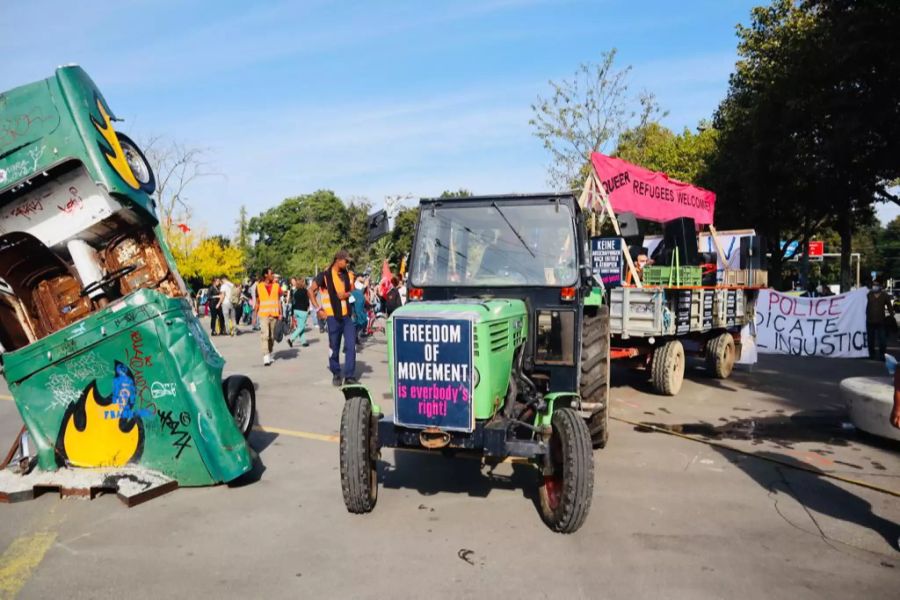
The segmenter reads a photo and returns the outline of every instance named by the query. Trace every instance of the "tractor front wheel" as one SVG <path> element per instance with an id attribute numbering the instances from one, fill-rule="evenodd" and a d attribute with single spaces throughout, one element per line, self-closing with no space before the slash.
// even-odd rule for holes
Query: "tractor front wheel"
<path id="1" fill-rule="evenodd" d="M 591 507 L 594 478 L 591 437 L 587 425 L 577 412 L 569 408 L 561 408 L 554 411 L 552 418 L 552 434 L 550 440 L 550 461 L 552 468 L 552 473 L 544 475 L 539 492 L 540 507 L 542 519 L 553 530 L 560 533 L 572 533 L 578 530 L 585 521 Z"/>
<path id="2" fill-rule="evenodd" d="M 672 340 L 659 347 L 653 352 L 651 364 L 651 376 L 653 387 L 658 393 L 669 396 L 675 396 L 679 392 L 683 382 L 685 367 L 685 355 L 683 346 L 679 340 Z"/>
<path id="3" fill-rule="evenodd" d="M 377 424 L 371 410 L 371 404 L 367 398 L 359 396 L 352 396 L 345 403 L 341 419 L 340 442 L 340 468 L 342 491 L 346 508 L 349 512 L 359 514 L 371 512 L 376 504 L 378 491 L 377 478 Z"/>

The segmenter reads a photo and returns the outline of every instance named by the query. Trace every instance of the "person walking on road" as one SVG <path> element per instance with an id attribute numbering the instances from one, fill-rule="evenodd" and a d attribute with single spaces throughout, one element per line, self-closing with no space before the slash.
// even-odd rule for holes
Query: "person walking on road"
<path id="1" fill-rule="evenodd" d="M 293 314 L 296 321 L 296 328 L 288 338 L 288 342 L 289 346 L 293 347 L 293 343 L 299 338 L 302 347 L 307 347 L 309 344 L 306 339 L 305 333 L 307 317 L 309 311 L 310 303 L 305 280 L 304 278 L 291 278 L 292 287 L 291 304 Z"/>
<path id="2" fill-rule="evenodd" d="M 224 319 L 222 315 L 221 305 L 222 299 L 220 288 L 220 282 L 219 278 L 214 278 L 208 290 L 207 298 L 210 320 L 211 336 L 219 335 L 224 333 Z"/>
<path id="3" fill-rule="evenodd" d="M 282 316 L 280 298 L 280 287 L 274 280 L 274 274 L 272 268 L 268 267 L 263 272 L 262 281 L 256 285 L 256 296 L 255 315 L 256 321 L 261 331 L 261 342 L 264 354 L 263 361 L 265 366 L 271 365 L 273 361 L 272 354 L 275 338 L 275 325 Z"/>
<path id="4" fill-rule="evenodd" d="M 352 316 L 350 299 L 354 284 L 354 274 L 349 270 L 350 256 L 348 251 L 342 249 L 336 253 L 332 264 L 325 270 L 318 274 L 308 289 L 310 303 L 317 312 L 319 319 L 325 321 L 328 333 L 330 350 L 329 368 L 333 375 L 333 385 L 338 386 L 358 383 L 355 378 L 356 358 L 356 326 Z M 339 358 L 342 339 L 345 347 L 345 361 L 342 369 Z M 316 298 L 316 292 L 322 291 L 320 300 Z"/>
<path id="5" fill-rule="evenodd" d="M 869 357 L 876 360 L 883 360 L 886 350 L 888 327 L 894 319 L 894 312 L 890 297 L 881 287 L 880 283 L 876 280 L 867 296 L 866 321 L 867 336 Z M 876 344 L 878 351 L 876 355 Z"/>
<path id="6" fill-rule="evenodd" d="M 356 327 L 356 344 L 360 348 L 368 325 L 368 316 L 366 311 L 365 290 L 366 288 L 365 279 L 361 277 L 356 279 L 350 300 L 352 316 Z"/>
<path id="7" fill-rule="evenodd" d="M 221 307 L 224 330 L 223 332 L 235 337 L 236 327 L 235 299 L 239 302 L 239 290 L 228 278 L 223 276 L 220 287 L 221 301 Z"/>

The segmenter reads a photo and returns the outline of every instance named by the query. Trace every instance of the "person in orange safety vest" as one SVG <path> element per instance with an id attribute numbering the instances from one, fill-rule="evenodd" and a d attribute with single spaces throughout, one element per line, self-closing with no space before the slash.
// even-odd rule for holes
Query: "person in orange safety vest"
<path id="1" fill-rule="evenodd" d="M 268 267 L 263 271 L 263 279 L 257 284 L 255 312 L 261 333 L 261 341 L 264 354 L 263 361 L 266 366 L 271 365 L 273 361 L 272 354 L 275 338 L 275 326 L 282 316 L 281 297 L 281 290 L 279 284 L 275 282 L 272 268 Z"/>
<path id="2" fill-rule="evenodd" d="M 326 321 L 331 353 L 329 360 L 329 368 L 332 373 L 334 386 L 357 384 L 355 375 L 356 363 L 356 325 L 354 321 L 352 305 L 354 301 L 351 295 L 354 288 L 354 275 L 349 269 L 350 253 L 342 249 L 336 253 L 333 263 L 318 275 L 308 288 L 308 293 L 312 309 L 316 311 L 319 319 Z M 342 369 L 339 359 L 342 338 L 345 349 L 345 361 Z"/>

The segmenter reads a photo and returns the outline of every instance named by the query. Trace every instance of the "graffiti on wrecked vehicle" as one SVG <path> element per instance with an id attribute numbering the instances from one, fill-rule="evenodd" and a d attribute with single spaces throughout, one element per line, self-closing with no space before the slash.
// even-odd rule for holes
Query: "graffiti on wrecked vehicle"
<path id="1" fill-rule="evenodd" d="M 153 399 L 159 399 L 168 396 L 174 397 L 176 393 L 175 383 L 165 383 L 156 381 L 151 384 L 151 394 Z"/>
<path id="2" fill-rule="evenodd" d="M 114 370 L 113 393 L 108 396 L 101 395 L 95 378 L 83 391 L 78 401 L 68 407 L 63 418 L 56 444 L 57 456 L 61 465 L 67 464 L 82 467 L 95 467 L 122 466 L 139 459 L 143 449 L 144 437 L 144 428 L 141 416 L 135 412 L 134 380 L 128 367 L 115 360 Z M 111 409 L 119 413 L 116 419 L 105 418 Z"/>
<path id="3" fill-rule="evenodd" d="M 24 113 L 12 116 L 0 121 L 0 151 L 5 150 L 17 144 L 28 143 L 22 141 L 34 127 L 53 120 L 53 116 L 40 114 L 39 108 L 33 108 L 31 112 Z"/>
<path id="4" fill-rule="evenodd" d="M 191 447 L 190 442 L 190 433 L 186 428 L 190 426 L 191 420 L 190 415 L 186 412 L 182 411 L 177 420 L 173 418 L 172 410 L 159 413 L 160 424 L 163 430 L 171 435 L 172 441 L 172 446 L 177 449 L 175 459 L 179 459 L 184 450 Z"/>

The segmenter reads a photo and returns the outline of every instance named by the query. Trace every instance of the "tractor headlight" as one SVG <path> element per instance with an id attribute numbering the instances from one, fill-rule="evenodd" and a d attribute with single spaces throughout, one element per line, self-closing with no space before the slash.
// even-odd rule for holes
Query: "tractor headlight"
<path id="1" fill-rule="evenodd" d="M 480 374 L 477 368 L 477 367 L 474 368 L 473 381 L 473 389 L 477 387 L 480 381 Z"/>

